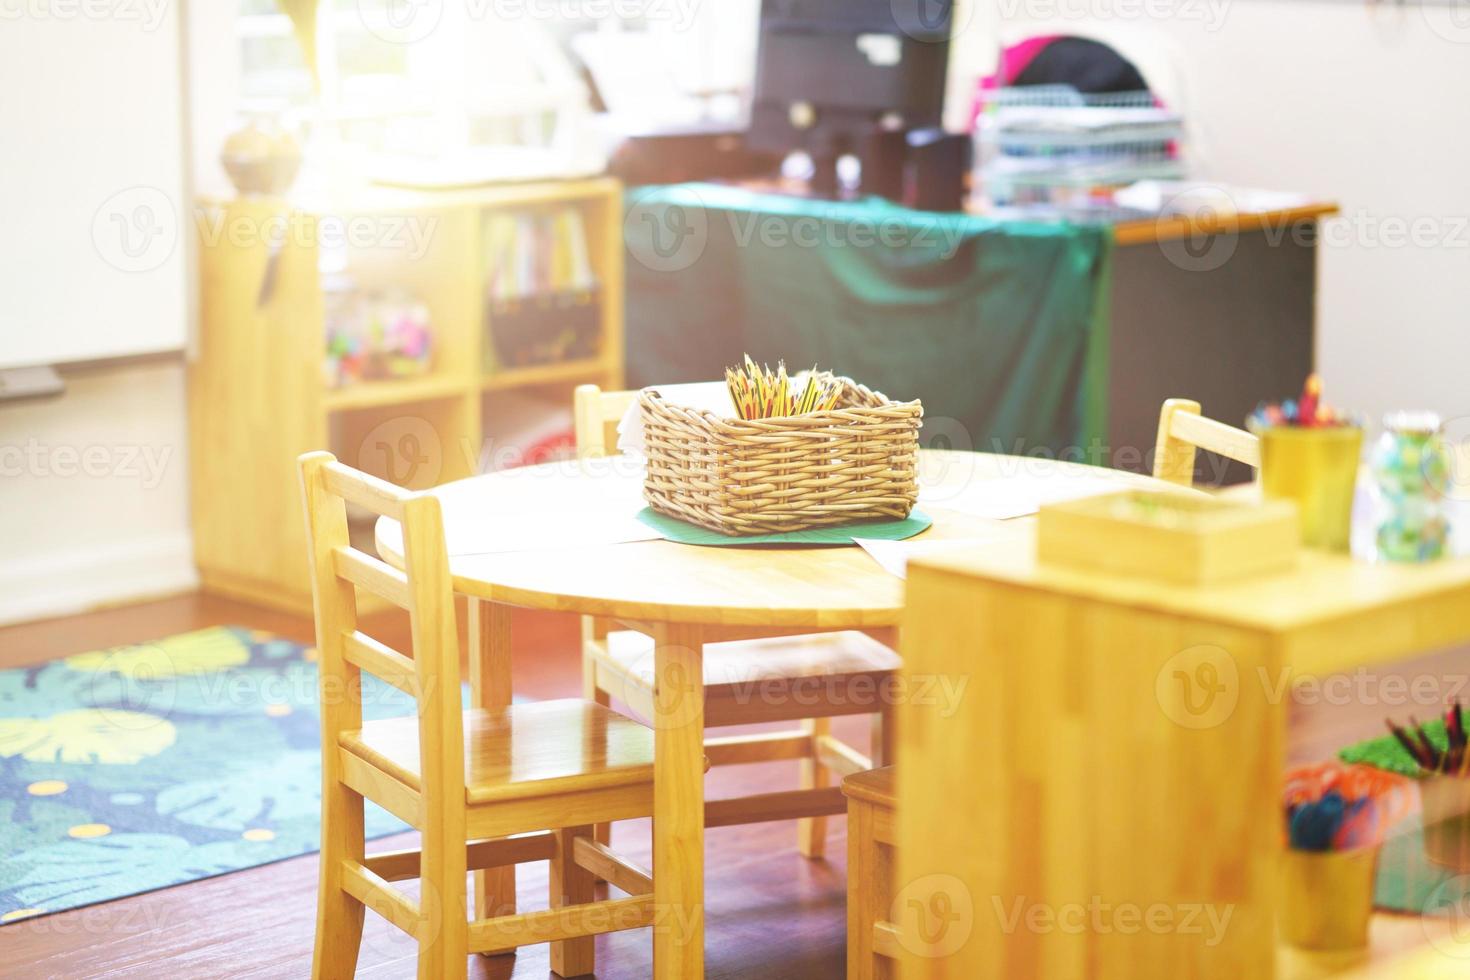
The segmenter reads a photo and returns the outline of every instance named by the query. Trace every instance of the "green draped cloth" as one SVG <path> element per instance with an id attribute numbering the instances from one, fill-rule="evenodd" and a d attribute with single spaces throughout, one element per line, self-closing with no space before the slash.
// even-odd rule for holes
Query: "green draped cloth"
<path id="1" fill-rule="evenodd" d="M 968 215 L 918 212 L 875 199 L 844 202 L 822 201 L 707 184 L 636 188 L 628 193 L 625 233 L 627 248 L 627 371 L 632 387 L 719 378 L 747 352 L 758 361 L 784 360 L 794 370 L 816 365 L 845 374 L 897 400 L 922 399 L 925 407 L 924 445 L 1016 453 L 1057 452 L 1105 439 L 1110 236 L 1105 228 L 992 220 Z"/>

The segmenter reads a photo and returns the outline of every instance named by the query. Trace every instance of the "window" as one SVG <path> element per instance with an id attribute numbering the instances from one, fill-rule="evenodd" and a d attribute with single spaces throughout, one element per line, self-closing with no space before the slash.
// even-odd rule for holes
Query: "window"
<path id="1" fill-rule="evenodd" d="M 616 36 L 659 52 L 654 65 L 668 73 L 665 94 L 701 96 L 749 82 L 731 69 L 731 47 L 740 61 L 739 28 L 732 46 L 730 10 L 666 0 L 644 0 L 643 4 L 602 0 L 319 0 L 314 47 L 321 87 L 318 93 L 290 20 L 274 0 L 237 0 L 236 31 L 240 62 L 240 110 L 328 128 L 342 141 L 375 150 L 414 152 L 477 144 L 549 145 L 565 137 L 558 127 L 569 116 L 585 116 L 592 102 L 578 50 L 617 48 Z M 756 4 L 728 2 L 738 25 L 748 21 L 752 38 Z"/>

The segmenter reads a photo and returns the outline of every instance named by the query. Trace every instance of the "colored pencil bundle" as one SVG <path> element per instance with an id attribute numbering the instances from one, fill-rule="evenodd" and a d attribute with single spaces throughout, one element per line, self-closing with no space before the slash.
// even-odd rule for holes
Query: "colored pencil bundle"
<path id="1" fill-rule="evenodd" d="M 1432 741 L 1425 727 L 1411 716 L 1409 729 L 1398 726 L 1391 720 L 1386 720 L 1386 726 L 1422 771 L 1428 774 L 1450 775 L 1460 778 L 1470 777 L 1470 738 L 1466 731 L 1464 710 L 1457 698 L 1448 705 L 1444 720 L 1447 745 L 1442 748 Z"/>
<path id="2" fill-rule="evenodd" d="M 1326 404 L 1321 398 L 1322 386 L 1320 376 L 1314 373 L 1307 377 L 1299 400 L 1288 399 L 1280 404 L 1260 403 L 1249 420 L 1251 429 L 1256 430 L 1272 426 L 1325 427 L 1352 425 L 1355 421 Z"/>
<path id="3" fill-rule="evenodd" d="M 732 400 L 741 419 L 746 420 L 792 416 L 833 409 L 842 393 L 842 386 L 832 375 L 819 373 L 814 366 L 807 374 L 805 384 L 799 392 L 794 380 L 787 375 L 784 361 L 780 361 L 775 372 L 765 365 L 758 365 L 746 354 L 742 368 L 726 369 L 726 380 Z"/>
<path id="4" fill-rule="evenodd" d="M 1282 797 L 1289 847 L 1303 851 L 1345 851 L 1379 845 L 1394 825 L 1409 813 L 1412 798 L 1407 780 L 1402 777 L 1367 766 L 1328 762 L 1296 769 L 1289 773 Z"/>

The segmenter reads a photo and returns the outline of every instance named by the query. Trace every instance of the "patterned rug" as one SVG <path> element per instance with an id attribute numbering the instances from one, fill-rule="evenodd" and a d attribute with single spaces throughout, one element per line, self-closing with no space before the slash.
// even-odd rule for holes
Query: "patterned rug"
<path id="1" fill-rule="evenodd" d="M 37 667 L 0 671 L 0 924 L 97 903 L 297 856 L 319 849 L 320 785 L 317 651 L 277 637 L 237 627 L 218 627 L 168 638 L 159 642 L 81 654 Z M 364 674 L 364 716 L 378 718 L 413 713 L 410 697 Z M 377 837 L 407 829 L 398 819 L 368 804 L 367 835 Z"/>

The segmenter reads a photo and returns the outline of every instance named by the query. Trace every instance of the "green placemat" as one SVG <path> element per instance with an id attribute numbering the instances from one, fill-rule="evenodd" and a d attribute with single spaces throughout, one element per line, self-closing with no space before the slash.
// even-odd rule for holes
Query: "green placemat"
<path id="1" fill-rule="evenodd" d="M 1425 854 L 1421 816 L 1416 813 L 1399 826 L 1383 845 L 1375 887 L 1374 902 L 1376 908 L 1419 915 L 1447 915 L 1454 911 L 1460 901 L 1470 895 L 1470 878 L 1455 870 L 1435 864 Z M 1359 742 L 1340 751 L 1339 756 L 1344 762 L 1362 764 L 1415 778 L 1420 771 L 1407 752 L 1392 735 Z M 1431 719 L 1423 725 L 1427 736 L 1437 747 L 1446 748 L 1448 741 L 1443 719 Z"/>
<path id="2" fill-rule="evenodd" d="M 887 540 L 902 540 L 918 534 L 932 525 L 932 518 L 915 509 L 904 519 L 862 523 L 816 528 L 799 531 L 746 536 L 729 536 L 655 511 L 646 507 L 637 514 L 639 520 L 658 531 L 665 539 L 685 544 L 719 546 L 743 546 L 765 544 L 800 544 L 836 546 L 852 544 L 856 538 Z"/>

